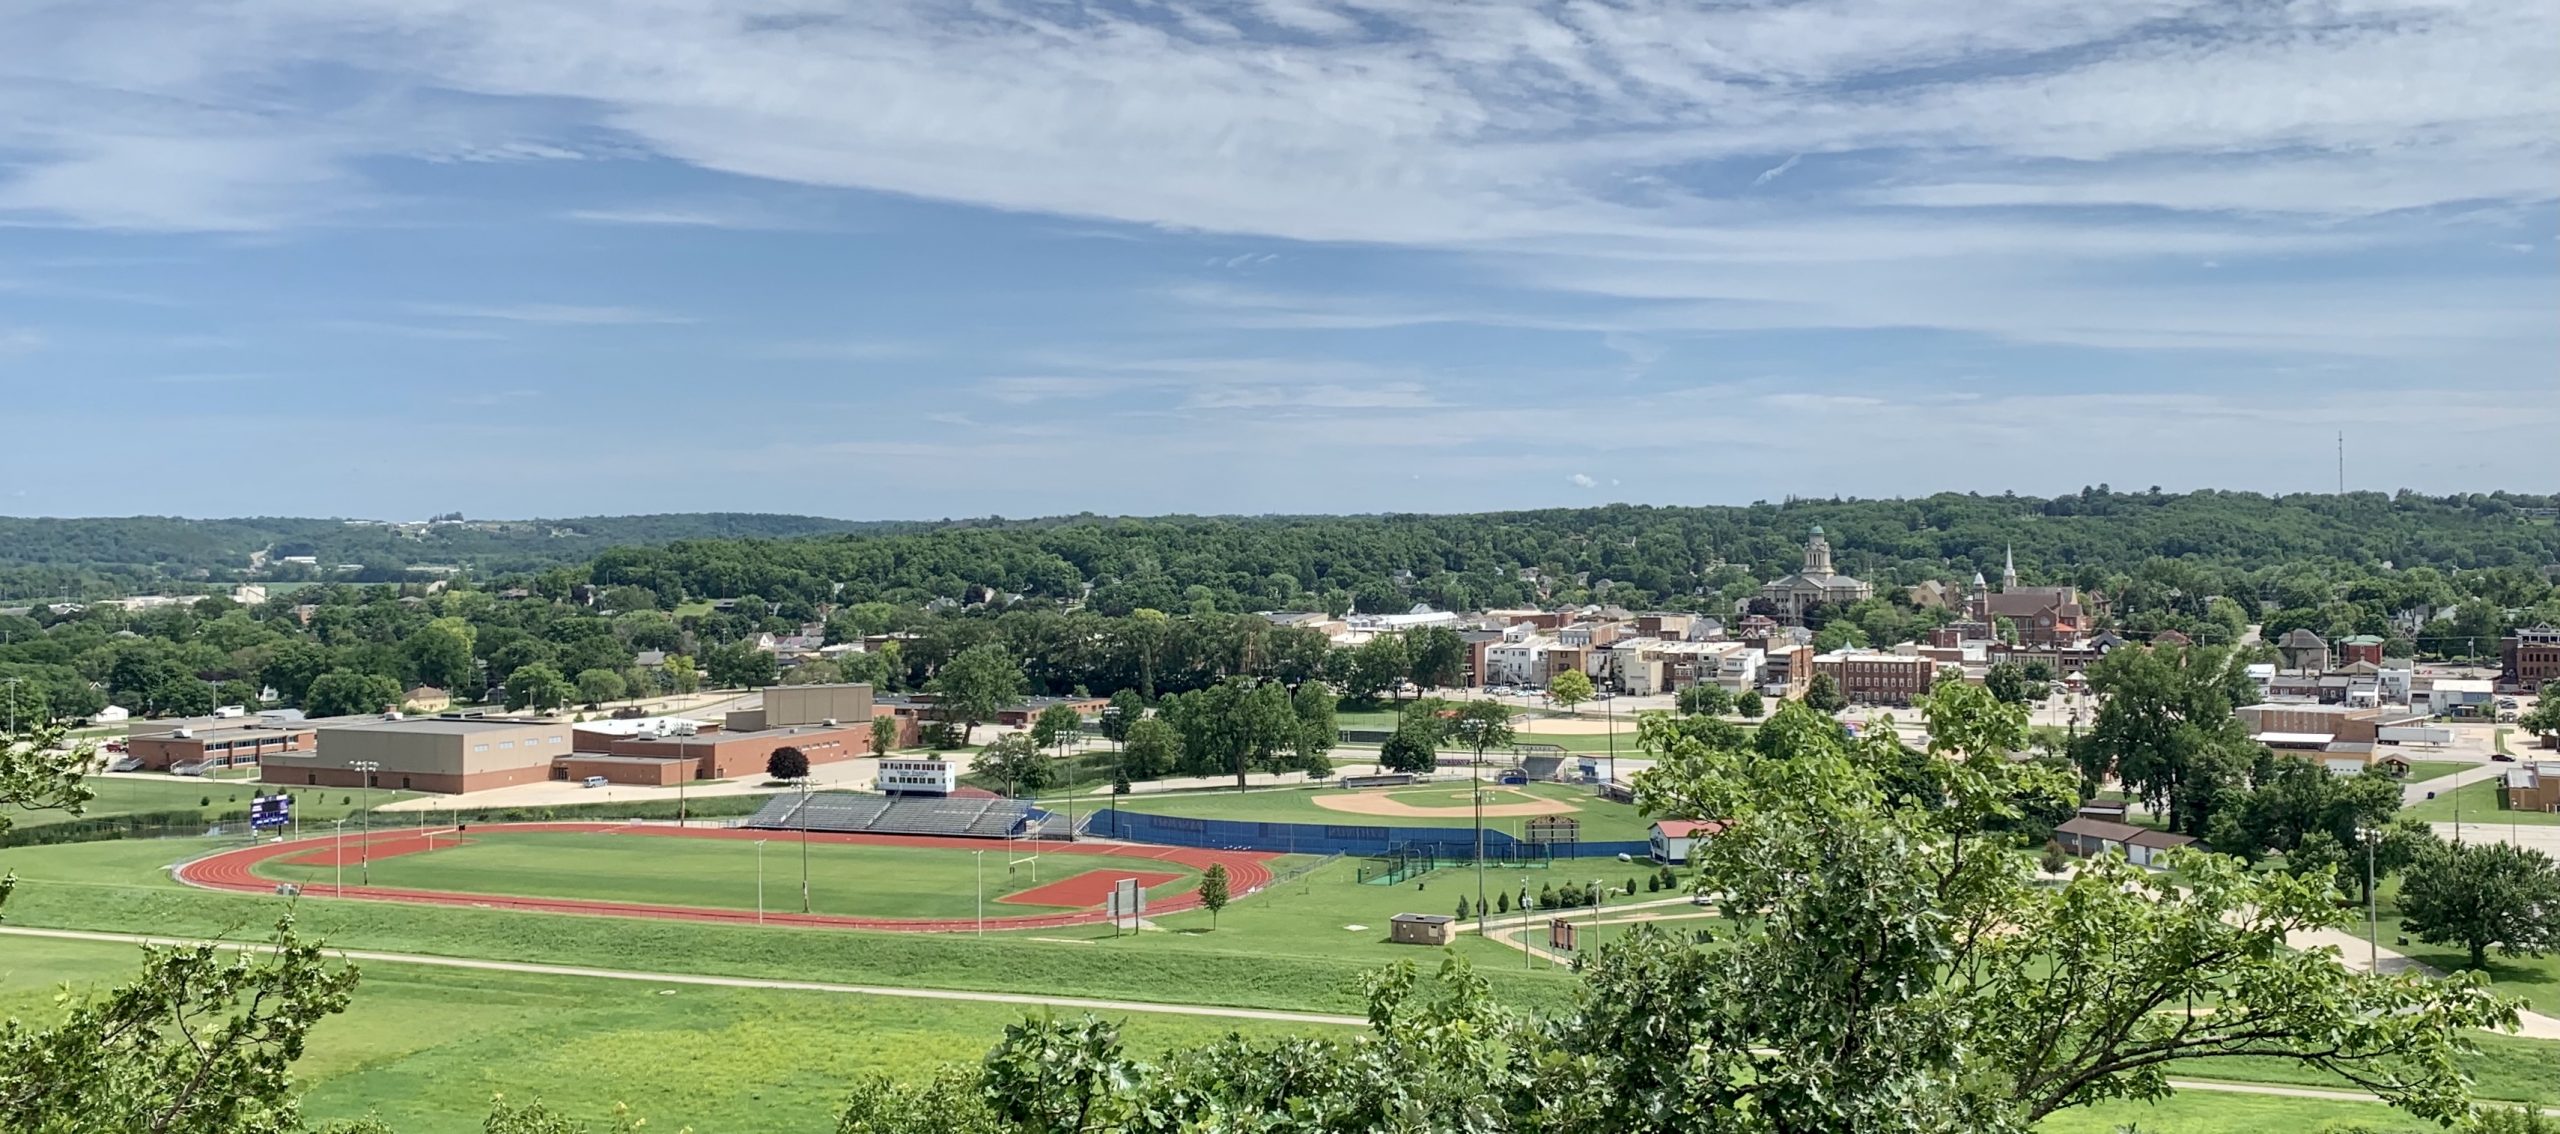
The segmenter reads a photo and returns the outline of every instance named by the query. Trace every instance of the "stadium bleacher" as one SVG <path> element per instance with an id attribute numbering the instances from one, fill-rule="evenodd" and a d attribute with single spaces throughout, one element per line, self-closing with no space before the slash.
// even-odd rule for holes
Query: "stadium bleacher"
<path id="1" fill-rule="evenodd" d="M 966 798 L 898 797 L 827 791 L 803 797 L 793 794 L 777 795 L 739 826 L 762 829 L 849 832 L 999 838 L 1018 837 L 1036 830 L 1055 834 L 1050 814 L 1025 801 L 1000 798 Z"/>

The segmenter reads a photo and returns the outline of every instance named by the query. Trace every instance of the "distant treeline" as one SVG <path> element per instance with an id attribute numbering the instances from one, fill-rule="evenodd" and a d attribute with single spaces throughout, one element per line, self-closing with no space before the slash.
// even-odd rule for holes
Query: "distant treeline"
<path id="1" fill-rule="evenodd" d="M 407 578 L 411 564 L 453 566 L 480 573 L 523 571 L 584 561 L 608 547 L 702 538 L 778 538 L 836 532 L 890 532 L 926 526 L 907 522 L 867 523 L 801 516 L 736 513 L 709 513 L 450 523 L 408 528 L 311 518 L 190 519 L 170 517 L 79 518 L 75 519 L 0 517 L 0 599 L 111 597 L 247 579 L 332 579 L 351 582 L 397 582 Z M 295 555 L 314 557 L 316 570 L 279 562 Z M 252 558 L 264 552 L 269 566 L 252 571 Z M 338 564 L 360 564 L 361 572 L 337 574 Z"/>

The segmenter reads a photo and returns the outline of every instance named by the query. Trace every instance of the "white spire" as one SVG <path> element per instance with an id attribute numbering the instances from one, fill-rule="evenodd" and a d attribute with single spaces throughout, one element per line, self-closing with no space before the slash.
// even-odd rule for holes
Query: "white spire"
<path id="1" fill-rule="evenodd" d="M 2003 579 L 2004 591 L 2014 588 L 2017 582 L 2017 572 L 2014 561 L 2014 551 L 2013 546 L 2004 548 L 2005 560 Z"/>

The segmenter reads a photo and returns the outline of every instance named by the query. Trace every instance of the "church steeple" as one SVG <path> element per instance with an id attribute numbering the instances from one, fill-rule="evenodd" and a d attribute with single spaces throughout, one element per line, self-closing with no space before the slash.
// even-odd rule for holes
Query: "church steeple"
<path id="1" fill-rule="evenodd" d="M 2014 560 L 2014 547 L 2006 549 L 2006 559 L 2002 581 L 2002 591 L 2006 592 L 2014 590 L 2018 582 L 2018 575 Z"/>

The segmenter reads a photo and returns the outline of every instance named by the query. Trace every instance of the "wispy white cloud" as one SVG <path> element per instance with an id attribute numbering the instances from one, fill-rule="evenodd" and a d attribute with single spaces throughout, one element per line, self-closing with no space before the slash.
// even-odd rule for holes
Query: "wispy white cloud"
<path id="1" fill-rule="evenodd" d="M 1752 185 L 1757 186 L 1764 186 L 1776 180 L 1796 168 L 1802 161 L 1803 154 L 1795 154 L 1789 156 L 1782 162 L 1763 171 L 1753 178 Z"/>
<path id="2" fill-rule="evenodd" d="M 1597 487 L 1598 482 L 1592 477 L 1584 473 L 1577 472 L 1569 475 L 1565 478 L 1567 483 L 1577 488 L 1590 489 Z"/>
<path id="3" fill-rule="evenodd" d="M 16 327 L 0 327 L 0 356 L 29 353 L 44 347 L 48 341 L 47 336 L 32 328 Z"/>

